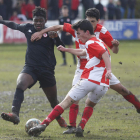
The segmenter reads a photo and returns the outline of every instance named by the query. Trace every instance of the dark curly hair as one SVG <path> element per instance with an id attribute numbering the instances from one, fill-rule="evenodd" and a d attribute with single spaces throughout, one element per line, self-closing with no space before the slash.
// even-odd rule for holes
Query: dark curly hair
<path id="1" fill-rule="evenodd" d="M 38 16 L 40 16 L 44 18 L 45 19 L 46 19 L 46 15 L 47 11 L 45 8 L 42 8 L 39 6 L 37 7 L 32 11 L 33 17 Z"/>
<path id="2" fill-rule="evenodd" d="M 100 17 L 100 13 L 98 9 L 94 8 L 92 8 L 88 9 L 85 13 L 86 17 L 96 18 L 98 20 Z"/>

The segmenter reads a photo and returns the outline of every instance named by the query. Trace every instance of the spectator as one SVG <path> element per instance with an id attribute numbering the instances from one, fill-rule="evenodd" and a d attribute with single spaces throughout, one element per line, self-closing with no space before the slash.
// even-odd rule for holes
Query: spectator
<path id="1" fill-rule="evenodd" d="M 27 19 L 32 20 L 33 17 L 32 12 L 35 8 L 35 5 L 33 0 L 29 0 L 29 1 L 26 7 L 26 12 L 27 16 L 26 14 L 27 18 Z"/>
<path id="2" fill-rule="evenodd" d="M 108 13 L 108 18 L 109 20 L 113 20 L 115 15 L 115 6 L 113 2 L 113 0 L 109 0 L 109 4 L 107 5 Z"/>
<path id="3" fill-rule="evenodd" d="M 41 0 L 34 0 L 35 7 L 36 6 L 41 6 Z"/>
<path id="4" fill-rule="evenodd" d="M 105 15 L 104 7 L 101 3 L 101 0 L 99 0 L 99 3 L 95 6 L 100 12 L 100 19 L 104 19 L 104 13 Z"/>
<path id="5" fill-rule="evenodd" d="M 4 4 L 5 4 L 7 8 L 6 17 L 7 20 L 11 17 L 12 13 L 12 7 L 13 1 L 11 0 L 4 0 Z"/>
<path id="6" fill-rule="evenodd" d="M 20 21 L 20 20 L 17 15 L 17 11 L 13 11 L 13 15 L 11 16 L 9 20 L 12 21 Z"/>
<path id="7" fill-rule="evenodd" d="M 71 3 L 71 19 L 75 20 L 73 19 L 77 18 L 78 12 L 79 0 L 72 0 Z"/>
<path id="8" fill-rule="evenodd" d="M 117 1 L 115 12 L 116 18 L 117 19 L 121 19 L 121 4 L 120 0 Z"/>
<path id="9" fill-rule="evenodd" d="M 93 8 L 94 6 L 94 1 L 92 0 L 81 0 L 82 4 L 83 4 L 84 10 L 85 11 L 90 8 Z M 85 14 L 84 17 L 85 19 Z"/>
<path id="10" fill-rule="evenodd" d="M 49 9 L 48 14 L 48 19 L 53 20 L 55 20 L 59 18 L 59 3 L 58 2 L 60 1 L 56 0 L 49 0 L 48 3 L 49 6 L 48 11 Z"/>
<path id="11" fill-rule="evenodd" d="M 129 0 L 120 0 L 121 4 L 121 18 L 124 18 L 124 16 L 127 6 L 127 1 Z"/>
<path id="12" fill-rule="evenodd" d="M 47 11 L 48 7 L 48 0 L 40 0 L 40 7 L 45 8 Z"/>
<path id="13" fill-rule="evenodd" d="M 66 5 L 68 8 L 69 13 L 68 13 L 71 18 L 71 1 L 73 0 L 63 0 L 63 5 Z M 75 4 L 75 3 L 74 2 L 74 4 Z"/>
<path id="14" fill-rule="evenodd" d="M 63 6 L 62 7 L 62 15 L 59 19 L 59 24 L 62 25 L 65 23 L 70 23 L 71 25 L 71 19 L 69 15 L 69 11 L 67 10 L 69 10 L 67 6 L 65 5 Z M 69 33 L 62 31 L 61 34 L 61 38 L 62 42 L 66 45 L 68 45 L 69 49 L 70 48 L 74 47 L 71 45 L 73 44 L 72 39 L 72 35 Z M 65 52 L 62 52 L 63 62 L 64 63 L 60 66 L 64 66 L 67 65 L 66 59 Z M 76 64 L 76 60 L 75 55 L 72 54 L 73 59 L 74 63 L 75 64 Z"/>
<path id="15" fill-rule="evenodd" d="M 3 0 L 0 0 L 0 15 L 4 18 L 2 19 L 6 20 L 7 14 L 7 9 L 6 5 L 5 5 Z"/>
<path id="16" fill-rule="evenodd" d="M 128 13 L 127 18 L 135 18 L 135 10 L 136 0 L 128 0 Z"/>

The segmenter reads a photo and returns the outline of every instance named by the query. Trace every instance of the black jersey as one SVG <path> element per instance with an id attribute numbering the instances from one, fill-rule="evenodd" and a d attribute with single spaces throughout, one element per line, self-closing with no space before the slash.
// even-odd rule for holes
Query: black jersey
<path id="1" fill-rule="evenodd" d="M 26 23 L 28 24 L 21 24 L 18 26 L 18 30 L 24 33 L 27 39 L 27 46 L 28 46 L 26 51 L 25 64 L 27 65 L 39 67 L 45 67 L 50 69 L 54 69 L 56 64 L 56 61 L 54 53 L 54 40 L 49 37 L 47 33 L 44 34 L 40 40 L 32 42 L 31 42 L 30 38 L 31 39 L 32 34 L 36 32 L 36 29 L 35 29 L 33 24 Z"/>
<path id="2" fill-rule="evenodd" d="M 59 23 L 60 25 L 64 25 L 64 23 L 70 23 L 71 25 L 71 20 L 69 16 L 65 17 L 60 17 L 59 19 Z M 66 32 L 62 31 L 61 34 L 61 38 L 65 38 L 66 36 Z"/>

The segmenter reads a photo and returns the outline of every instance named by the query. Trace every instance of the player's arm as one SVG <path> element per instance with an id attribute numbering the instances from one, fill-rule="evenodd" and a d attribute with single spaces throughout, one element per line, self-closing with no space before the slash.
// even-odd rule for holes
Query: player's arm
<path id="1" fill-rule="evenodd" d="M 112 43 L 113 47 L 111 49 L 113 53 L 117 54 L 119 50 L 119 41 L 115 39 L 113 39 Z"/>
<path id="2" fill-rule="evenodd" d="M 37 40 L 36 41 L 40 39 L 41 39 L 42 35 L 47 32 L 52 31 L 56 31 L 63 30 L 63 25 L 54 25 L 56 26 L 52 26 L 44 29 L 39 32 L 34 33 L 31 37 L 31 41 Z"/>
<path id="3" fill-rule="evenodd" d="M 76 49 L 70 48 L 66 48 L 61 45 L 56 48 L 60 51 L 68 52 L 75 55 L 80 56 L 86 56 L 86 50 L 84 49 Z"/>
<path id="4" fill-rule="evenodd" d="M 24 31 L 24 27 L 26 27 L 22 24 L 18 24 L 14 22 L 5 20 L 4 21 L 1 15 L 0 18 L 0 23 L 12 29 L 16 30 L 20 30 L 22 33 Z"/>
<path id="5" fill-rule="evenodd" d="M 112 75 L 111 77 L 111 62 L 107 51 L 103 53 L 102 56 L 103 59 L 105 63 L 106 69 L 107 70 L 106 77 L 107 79 L 111 79 Z"/>
<path id="6" fill-rule="evenodd" d="M 53 31 L 49 31 L 51 32 L 48 32 L 49 37 L 55 40 L 55 43 L 58 48 L 59 45 L 66 46 L 64 44 L 59 37 L 57 33 L 58 32 Z"/>

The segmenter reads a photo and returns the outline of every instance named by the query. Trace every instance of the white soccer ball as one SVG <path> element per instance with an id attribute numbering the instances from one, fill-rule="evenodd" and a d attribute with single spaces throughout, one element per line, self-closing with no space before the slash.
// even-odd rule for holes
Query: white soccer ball
<path id="1" fill-rule="evenodd" d="M 28 130 L 29 132 L 29 129 L 36 126 L 40 124 L 41 122 L 39 119 L 33 118 L 31 119 L 30 119 L 26 122 L 25 126 L 25 130 L 27 133 L 29 135 Z M 36 137 L 40 135 L 42 133 L 40 132 L 32 135 L 29 136 L 36 136 L 34 137 Z"/>

